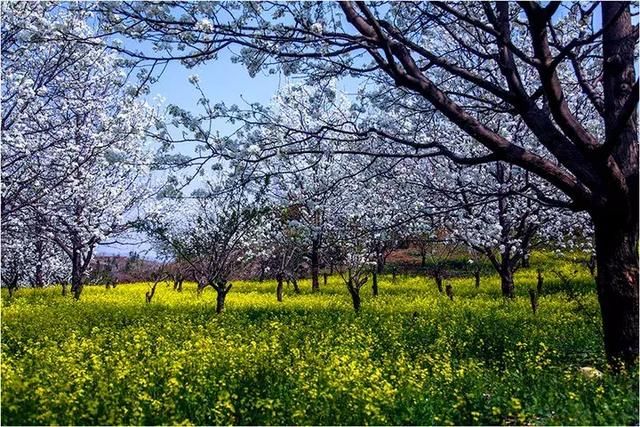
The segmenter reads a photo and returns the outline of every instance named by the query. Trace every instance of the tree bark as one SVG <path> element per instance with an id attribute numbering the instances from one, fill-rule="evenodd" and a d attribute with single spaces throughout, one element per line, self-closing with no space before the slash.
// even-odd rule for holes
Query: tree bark
<path id="1" fill-rule="evenodd" d="M 514 289 L 515 291 L 514 285 L 513 272 L 508 268 L 503 268 L 500 272 L 501 282 L 501 286 L 502 296 L 508 298 L 514 298 L 515 296 Z"/>
<path id="2" fill-rule="evenodd" d="M 591 210 L 595 230 L 597 275 L 596 280 L 599 300 L 602 316 L 605 348 L 609 362 L 616 369 L 622 364 L 631 365 L 638 362 L 638 320 L 638 202 L 638 159 L 637 112 L 638 88 L 636 84 L 634 50 L 637 40 L 637 30 L 631 21 L 630 2 L 602 2 L 603 39 L 603 67 L 602 80 L 604 100 L 605 142 L 602 148 L 605 156 L 602 160 L 602 169 L 605 175 L 604 204 Z"/>
<path id="3" fill-rule="evenodd" d="M 312 290 L 313 293 L 319 291 L 319 255 L 320 243 L 319 238 L 314 238 L 312 242 L 311 261 Z"/>
<path id="4" fill-rule="evenodd" d="M 542 270 L 540 269 L 538 269 L 537 274 L 537 294 L 540 295 L 542 294 L 543 288 L 544 278 L 542 274 Z"/>
<path id="5" fill-rule="evenodd" d="M 452 302 L 454 300 L 454 296 L 453 292 L 452 285 L 448 284 L 446 286 L 446 294 Z"/>
<path id="6" fill-rule="evenodd" d="M 385 260 L 383 255 L 379 254 L 376 258 L 376 263 L 377 273 L 379 274 L 383 274 L 385 265 Z"/>
<path id="7" fill-rule="evenodd" d="M 378 282 L 377 269 L 373 269 L 372 278 L 372 292 L 374 297 L 377 296 L 378 296 Z"/>
<path id="8" fill-rule="evenodd" d="M 537 313 L 538 305 L 538 295 L 535 290 L 529 288 L 530 302 L 533 314 L 535 315 Z"/>
<path id="9" fill-rule="evenodd" d="M 276 293 L 278 303 L 283 301 L 283 278 L 281 273 L 278 273 L 277 278 L 277 282 Z"/>
<path id="10" fill-rule="evenodd" d="M 354 309 L 357 314 L 360 310 L 361 306 L 361 297 L 360 299 L 359 289 L 349 286 L 349 292 L 352 298 L 352 301 Z"/>
<path id="11" fill-rule="evenodd" d="M 443 293 L 444 291 L 443 284 L 443 280 L 441 271 L 437 270 L 436 269 L 435 275 L 435 279 L 436 283 L 439 293 Z"/>
<path id="12" fill-rule="evenodd" d="M 222 285 L 220 286 L 216 286 L 215 289 L 217 293 L 216 304 L 216 313 L 219 314 L 223 312 L 225 307 L 225 300 L 228 293 L 232 286 L 231 284 L 227 286 Z"/>
<path id="13" fill-rule="evenodd" d="M 530 262 L 528 250 L 526 250 L 523 255 L 522 258 L 522 267 L 525 268 L 529 268 L 530 266 Z"/>
<path id="14" fill-rule="evenodd" d="M 296 277 L 292 277 L 291 280 L 292 285 L 294 290 L 294 293 L 299 294 L 301 293 L 301 291 L 297 281 Z"/>
<path id="15" fill-rule="evenodd" d="M 475 287 L 478 288 L 480 287 L 480 270 L 476 270 L 474 273 L 475 281 Z"/>
<path id="16" fill-rule="evenodd" d="M 638 358 L 638 342 L 639 338 L 638 327 L 639 318 L 638 301 L 638 221 L 626 227 L 621 227 L 620 222 L 606 216 L 594 219 L 598 274 L 596 279 L 598 294 L 602 317 L 605 349 L 610 363 L 614 366 L 618 366 L 622 363 L 629 365 L 636 363 Z"/>
<path id="17" fill-rule="evenodd" d="M 72 258 L 71 291 L 75 300 L 79 300 L 82 290 L 83 286 L 82 281 L 82 263 L 80 251 L 74 249 Z"/>

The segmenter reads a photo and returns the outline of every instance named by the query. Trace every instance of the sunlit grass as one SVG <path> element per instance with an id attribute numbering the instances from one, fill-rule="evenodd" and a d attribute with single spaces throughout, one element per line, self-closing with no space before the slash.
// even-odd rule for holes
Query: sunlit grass
<path id="1" fill-rule="evenodd" d="M 368 286 L 364 288 L 362 313 L 355 314 L 341 277 L 333 275 L 319 293 L 312 293 L 309 280 L 301 280 L 302 295 L 286 287 L 284 303 L 276 302 L 274 282 L 235 282 L 222 315 L 215 315 L 215 294 L 210 288 L 199 298 L 190 282 L 181 294 L 161 283 L 151 304 L 145 304 L 146 283 L 118 286 L 115 290 L 87 286 L 79 302 L 60 296 L 60 289 L 20 290 L 11 301 L 3 294 L 2 321 L 2 424 L 528 424 L 629 424 L 638 422 L 637 371 L 616 376 L 606 371 L 594 284 L 586 269 L 574 264 L 560 264 L 550 255 L 536 255 L 530 268 L 516 274 L 517 299 L 507 302 L 500 297 L 498 276 L 484 276 L 479 290 L 470 276 L 448 280 L 454 288 L 454 302 L 439 294 L 432 278 L 399 276 L 395 282 L 387 275 L 380 277 L 380 296 L 374 299 Z M 531 312 L 527 291 L 536 285 L 536 267 L 545 269 L 545 290 L 536 316 Z M 577 369 L 589 365 L 605 371 L 602 379 L 585 379 Z M 551 273 L 555 268 L 571 277 L 571 298 L 563 290 L 566 285 Z"/>

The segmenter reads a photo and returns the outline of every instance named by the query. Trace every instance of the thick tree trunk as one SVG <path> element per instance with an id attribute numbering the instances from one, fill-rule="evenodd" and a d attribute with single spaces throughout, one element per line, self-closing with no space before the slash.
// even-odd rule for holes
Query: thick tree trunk
<path id="1" fill-rule="evenodd" d="M 522 260 L 522 267 L 524 268 L 528 268 L 530 267 L 530 263 L 529 254 L 527 250 L 523 255 Z"/>
<path id="2" fill-rule="evenodd" d="M 377 269 L 374 269 L 372 275 L 372 292 L 374 297 L 378 296 L 379 292 L 378 287 L 378 280 Z"/>
<path id="3" fill-rule="evenodd" d="M 377 272 L 378 274 L 382 274 L 384 272 L 385 262 L 384 256 L 380 255 L 379 254 L 376 258 L 376 264 Z"/>
<path id="4" fill-rule="evenodd" d="M 283 279 L 282 274 L 278 273 L 277 278 L 277 282 L 276 293 L 278 303 L 283 301 Z"/>
<path id="5" fill-rule="evenodd" d="M 320 243 L 318 238 L 314 238 L 312 242 L 311 261 L 312 290 L 313 293 L 319 291 L 319 257 Z"/>
<path id="6" fill-rule="evenodd" d="M 587 262 L 587 266 L 589 270 L 591 276 L 594 278 L 596 277 L 596 257 L 592 255 Z"/>
<path id="7" fill-rule="evenodd" d="M 75 300 L 79 300 L 83 288 L 82 277 L 81 257 L 79 251 L 75 251 L 72 258 L 71 291 Z"/>
<path id="8" fill-rule="evenodd" d="M 215 287 L 216 293 L 217 291 L 216 306 L 216 313 L 219 314 L 223 312 L 225 307 L 225 302 L 226 296 L 231 288 L 232 286 L 233 285 L 229 285 L 225 287 L 225 285 L 220 285 Z"/>
<path id="9" fill-rule="evenodd" d="M 629 2 L 603 2 L 601 6 L 603 27 L 603 64 L 602 81 L 604 101 L 605 136 L 604 150 L 608 154 L 603 165 L 606 175 L 606 205 L 593 209 L 592 217 L 595 228 L 596 254 L 596 280 L 603 324 L 605 350 L 612 367 L 617 368 L 622 363 L 629 365 L 637 363 L 639 347 L 638 270 L 638 149 L 637 116 L 637 93 L 634 52 L 637 40 L 637 29 L 633 25 Z"/>
<path id="10" fill-rule="evenodd" d="M 508 298 L 515 298 L 515 289 L 514 285 L 513 272 L 508 268 L 503 268 L 500 272 L 501 282 L 501 286 L 502 296 Z"/>
<path id="11" fill-rule="evenodd" d="M 352 298 L 353 307 L 356 312 L 359 312 L 361 307 L 361 300 L 359 292 L 359 289 L 353 288 L 354 287 L 349 287 L 349 292 Z"/>
<path id="12" fill-rule="evenodd" d="M 619 218 L 610 218 L 604 216 L 594 219 L 597 262 L 597 276 L 596 280 L 599 300 L 602 315 L 605 349 L 609 360 L 614 366 L 618 366 L 621 362 L 629 365 L 637 362 L 639 333 L 638 328 L 639 317 L 638 302 L 638 222 L 627 227 L 622 227 Z M 611 215 L 619 213 L 612 210 Z"/>

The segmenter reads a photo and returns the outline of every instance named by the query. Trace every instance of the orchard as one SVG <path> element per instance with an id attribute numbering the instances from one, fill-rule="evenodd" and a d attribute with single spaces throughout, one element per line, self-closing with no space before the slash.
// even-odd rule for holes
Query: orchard
<path id="1" fill-rule="evenodd" d="M 2 338 L 2 424 L 46 424 L 252 424 L 383 425 L 434 424 L 638 424 L 638 152 L 637 116 L 638 6 L 627 2 L 124 2 L 89 3 L 5 2 L 1 4 L 2 72 L 1 214 Z"/>

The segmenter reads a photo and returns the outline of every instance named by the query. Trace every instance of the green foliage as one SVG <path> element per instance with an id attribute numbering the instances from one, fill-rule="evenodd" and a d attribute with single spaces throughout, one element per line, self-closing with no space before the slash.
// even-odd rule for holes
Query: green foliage
<path id="1" fill-rule="evenodd" d="M 2 298 L 2 424 L 402 424 L 638 424 L 637 371 L 616 375 L 606 370 L 594 284 L 585 269 L 539 256 L 532 258 L 532 267 L 515 275 L 519 298 L 509 302 L 500 298 L 498 277 L 484 276 L 480 289 L 475 289 L 473 277 L 453 279 L 455 302 L 438 293 L 433 279 L 399 277 L 395 286 L 387 275 L 379 278 L 380 296 L 374 299 L 364 287 L 362 312 L 355 315 L 345 285 L 335 276 L 319 293 L 311 293 L 309 281 L 301 281 L 302 295 L 289 291 L 282 304 L 275 300 L 275 283 L 236 282 L 226 301 L 227 312 L 215 315 L 215 293 L 209 289 L 198 299 L 194 283 L 186 286 L 182 294 L 161 283 L 152 304 L 145 304 L 146 282 L 114 288 L 87 287 L 79 303 L 59 295 L 59 289 L 20 290 L 13 299 Z M 540 298 L 538 314 L 532 315 L 527 295 L 529 287 L 535 288 L 537 266 L 544 266 L 546 292 Z M 567 296 L 552 269 L 563 271 L 582 292 Z M 579 372 L 584 365 L 603 370 L 603 378 L 587 378 Z"/>

